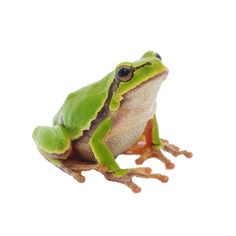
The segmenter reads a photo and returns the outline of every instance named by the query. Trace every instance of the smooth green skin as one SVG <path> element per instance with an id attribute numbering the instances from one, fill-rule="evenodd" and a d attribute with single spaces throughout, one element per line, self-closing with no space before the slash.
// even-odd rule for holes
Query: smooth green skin
<path id="1" fill-rule="evenodd" d="M 152 120 L 152 143 L 156 146 L 160 148 L 162 148 L 162 145 L 161 140 L 159 135 L 159 131 L 158 124 L 156 118 L 156 116 L 154 116 L 154 118 Z"/>
<path id="2" fill-rule="evenodd" d="M 123 95 L 127 93 L 142 83 L 155 76 L 163 72 L 167 71 L 167 69 L 157 57 L 155 52 L 147 51 L 141 58 L 141 59 L 132 63 L 128 62 L 124 62 L 119 64 L 116 69 L 99 81 L 78 90 L 69 95 L 61 108 L 55 116 L 53 122 L 53 127 L 40 126 L 35 129 L 33 133 L 33 137 L 38 148 L 47 159 L 60 168 L 60 160 L 54 158 L 50 158 L 50 154 L 58 154 L 58 159 L 60 154 L 62 154 L 71 149 L 71 141 L 75 140 L 82 136 L 84 130 L 89 130 L 92 121 L 96 118 L 97 114 L 103 107 L 105 101 L 108 95 L 108 91 L 111 84 L 115 78 L 115 73 L 117 69 L 125 65 L 137 67 L 151 61 L 152 64 L 140 68 L 136 70 L 131 80 L 125 82 L 121 82 L 119 87 L 113 95 L 109 106 L 110 112 L 116 112 L 120 106 L 120 102 L 123 98 Z M 114 158 L 111 152 L 104 142 L 106 136 L 112 128 L 112 122 L 109 117 L 105 119 L 98 125 L 89 142 L 94 155 L 99 164 L 106 167 L 112 172 L 114 172 L 118 175 L 125 175 L 129 170 L 121 170 Z M 161 147 L 157 123 L 155 117 L 153 120 L 153 144 L 158 147 Z"/>
<path id="3" fill-rule="evenodd" d="M 108 168 L 110 172 L 115 172 L 116 174 L 121 176 L 127 173 L 129 169 L 120 169 L 113 156 L 113 155 L 107 146 L 103 141 L 107 133 L 111 130 L 112 126 L 112 123 L 110 118 L 108 118 L 101 122 L 94 133 L 89 142 L 95 156 L 99 164 Z"/>

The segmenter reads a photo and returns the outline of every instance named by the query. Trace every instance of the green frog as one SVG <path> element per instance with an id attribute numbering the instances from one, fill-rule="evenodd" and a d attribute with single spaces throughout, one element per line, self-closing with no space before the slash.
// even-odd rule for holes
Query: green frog
<path id="1" fill-rule="evenodd" d="M 85 181 L 85 178 L 82 174 L 83 171 L 95 170 L 103 174 L 107 180 L 118 182 L 124 184 L 136 193 L 141 191 L 141 188 L 133 182 L 133 177 L 150 178 L 157 179 L 164 183 L 168 181 L 168 176 L 157 173 L 153 173 L 150 167 L 120 168 L 115 158 L 121 154 L 136 155 L 140 155 L 135 164 L 141 164 L 150 158 L 156 158 L 165 164 L 166 169 L 170 169 L 174 168 L 174 164 L 163 154 L 163 150 L 175 156 L 182 154 L 188 158 L 192 157 L 192 153 L 185 150 L 181 150 L 176 146 L 170 143 L 166 140 L 160 138 L 156 116 L 156 96 L 161 85 L 168 75 L 168 69 L 165 67 L 159 54 L 152 51 L 148 51 L 138 60 L 134 62 L 124 62 L 117 65 L 115 69 L 99 81 L 78 90 L 69 94 L 64 103 L 54 118 L 52 127 L 44 126 L 40 126 L 35 129 L 33 133 L 33 137 L 39 151 L 46 159 L 65 172 L 72 176 L 81 183 Z"/>

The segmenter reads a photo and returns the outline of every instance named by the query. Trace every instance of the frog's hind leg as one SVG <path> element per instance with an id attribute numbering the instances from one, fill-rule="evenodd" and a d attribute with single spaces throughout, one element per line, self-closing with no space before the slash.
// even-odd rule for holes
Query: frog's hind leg
<path id="1" fill-rule="evenodd" d="M 33 138 L 40 152 L 44 157 L 48 158 L 63 159 L 67 159 L 71 154 L 72 149 L 71 146 L 71 141 L 66 132 L 63 126 L 59 125 L 56 125 L 52 127 L 44 126 L 39 126 L 34 130 L 33 134 Z"/>
<path id="2" fill-rule="evenodd" d="M 165 140 L 159 138 L 158 126 L 157 125 L 156 118 L 154 117 L 153 119 L 149 120 L 147 124 L 144 132 L 140 139 L 128 150 L 123 154 L 133 155 L 132 154 L 140 155 L 140 157 L 136 160 L 136 164 L 141 164 L 145 161 L 151 158 L 155 158 L 160 160 L 160 161 L 164 163 L 167 169 L 172 169 L 176 166 L 162 153 L 161 149 L 172 154 L 173 156 L 177 156 L 182 154 L 189 158 L 192 157 L 192 153 L 189 152 L 185 150 L 179 150 L 179 148 Z"/>
<path id="3" fill-rule="evenodd" d="M 78 161 L 73 160 L 73 154 L 74 156 L 73 148 L 71 144 L 71 141 L 63 127 L 64 126 L 57 125 L 52 127 L 40 126 L 35 129 L 33 133 L 33 137 L 36 143 L 41 154 L 50 162 L 63 171 L 72 176 L 79 182 L 81 183 L 85 181 L 85 177 L 81 174 L 83 170 L 84 171 L 90 170 L 95 168 L 98 166 L 94 165 L 85 163 L 81 163 Z"/>

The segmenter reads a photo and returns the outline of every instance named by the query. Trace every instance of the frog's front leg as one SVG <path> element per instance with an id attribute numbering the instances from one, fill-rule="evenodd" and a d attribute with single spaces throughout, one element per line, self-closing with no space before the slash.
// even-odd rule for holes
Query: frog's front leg
<path id="1" fill-rule="evenodd" d="M 173 156 L 177 156 L 182 154 L 188 158 L 192 158 L 192 153 L 185 150 L 180 150 L 176 145 L 172 144 L 170 144 L 167 140 L 161 139 L 160 140 L 158 126 L 155 115 L 154 118 L 148 121 L 147 125 L 143 134 L 136 144 L 133 145 L 130 149 L 125 152 L 125 154 L 138 154 L 141 156 L 136 160 L 136 164 L 141 164 L 148 159 L 152 158 L 156 158 L 158 159 L 164 163 L 167 169 L 173 169 L 175 165 L 162 153 L 161 149 L 172 154 Z"/>
<path id="2" fill-rule="evenodd" d="M 90 139 L 89 143 L 95 157 L 100 167 L 95 169 L 100 172 L 104 175 L 107 180 L 118 182 L 124 184 L 130 188 L 131 188 L 133 192 L 140 192 L 141 188 L 135 184 L 132 180 L 133 177 L 150 178 L 158 179 L 162 182 L 168 182 L 168 177 L 164 175 L 158 174 L 152 174 L 152 169 L 144 167 L 139 168 L 121 169 L 116 162 L 114 157 L 112 153 L 109 149 L 105 142 L 106 135 L 110 132 L 112 124 L 111 120 L 108 118 L 101 122 L 96 129 Z"/>

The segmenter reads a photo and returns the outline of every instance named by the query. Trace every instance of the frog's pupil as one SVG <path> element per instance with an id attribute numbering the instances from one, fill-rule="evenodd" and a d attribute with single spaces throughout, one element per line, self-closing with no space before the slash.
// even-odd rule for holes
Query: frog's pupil
<path id="1" fill-rule="evenodd" d="M 117 72 L 118 77 L 125 77 L 129 75 L 130 71 L 130 69 L 126 68 L 121 68 L 118 72 L 118 74 Z"/>

